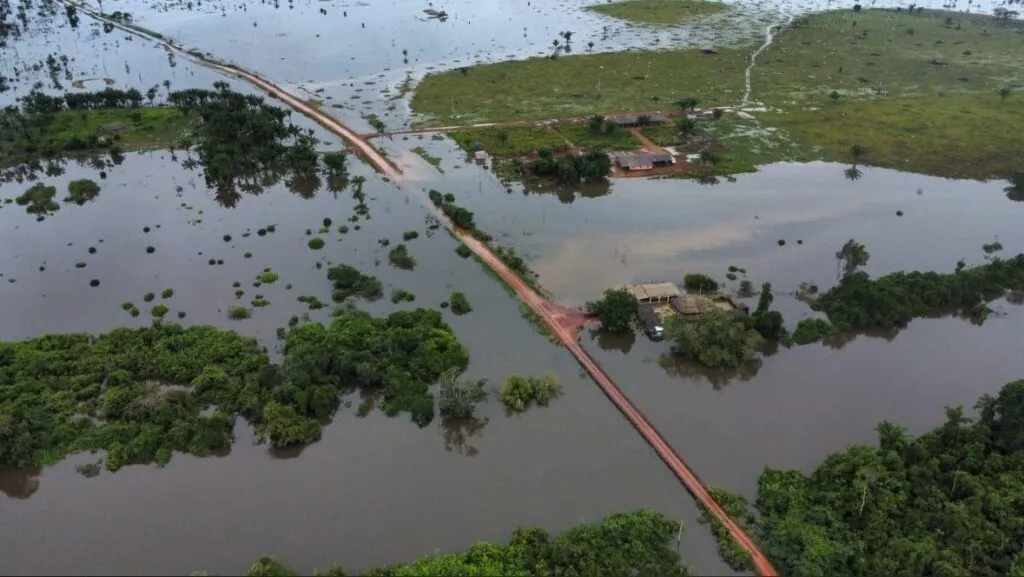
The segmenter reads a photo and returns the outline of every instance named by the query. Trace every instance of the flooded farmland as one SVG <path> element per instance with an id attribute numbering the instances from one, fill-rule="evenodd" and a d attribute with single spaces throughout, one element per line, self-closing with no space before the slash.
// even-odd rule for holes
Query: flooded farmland
<path id="1" fill-rule="evenodd" d="M 73 179 L 92 179 L 102 186 L 98 198 L 81 206 L 69 203 L 40 220 L 12 201 L 0 205 L 0 339 L 17 340 L 57 332 L 103 333 L 117 327 L 149 325 L 151 306 L 165 304 L 174 323 L 214 325 L 258 338 L 275 359 L 283 353 L 276 332 L 295 317 L 328 322 L 330 308 L 312 310 L 303 297 L 331 298 L 327 269 L 342 262 L 381 279 L 385 296 L 400 288 L 416 295 L 412 303 L 356 302 L 374 315 L 418 307 L 439 308 L 454 290 L 464 292 L 474 307 L 469 315 L 442 314 L 471 354 L 468 376 L 486 378 L 491 391 L 509 374 L 555 370 L 566 391 L 548 407 L 509 415 L 494 393 L 477 409 L 476 419 L 418 427 L 405 416 L 356 415 L 359 393 L 347 396 L 320 441 L 300 449 L 269 450 L 239 418 L 231 451 L 206 458 L 177 454 L 167 467 L 136 465 L 87 477 L 77 467 L 97 459 L 81 453 L 48 468 L 0 469 L 0 574 L 181 574 L 195 570 L 232 575 L 265 553 L 304 570 L 339 563 L 354 571 L 465 547 L 476 540 L 504 541 L 515 525 L 539 525 L 553 532 L 618 511 L 649 506 L 685 523 L 679 554 L 701 574 L 729 574 L 693 500 L 573 359 L 523 317 L 520 304 L 475 261 L 455 254 L 458 242 L 434 222 L 418 189 L 450 192 L 498 242 L 525 257 L 555 300 L 578 306 L 620 283 L 680 280 L 685 271 L 724 277 L 730 265 L 742 267 L 750 281 L 773 283 L 776 306 L 791 324 L 814 313 L 793 295 L 804 282 L 826 289 L 837 281 L 836 250 L 853 237 L 872 253 L 866 271 L 875 276 L 899 270 L 952 270 L 957 261 L 984 263 L 982 245 L 998 239 L 1007 255 L 1024 251 L 1024 203 L 1008 200 L 1004 183 L 950 180 L 864 167 L 853 181 L 837 163 L 777 164 L 709 186 L 682 180 L 624 179 L 581 190 L 508 187 L 445 139 L 419 135 L 374 141 L 405 170 L 409 184 L 403 189 L 350 156 L 350 177 L 364 177 L 369 217 L 350 220 L 355 204 L 351 187 L 332 191 L 326 183 L 267 182 L 260 190 L 228 195 L 210 189 L 183 149 L 129 152 L 118 162 L 63 161 L 62 174 L 40 177 L 62 194 Z M 1024 374 L 1019 346 L 1024 307 L 1000 300 L 984 324 L 951 316 L 916 320 L 898 333 L 856 335 L 845 342 L 770 351 L 758 365 L 735 372 L 708 371 L 672 357 L 669 344 L 584 330 L 582 343 L 706 482 L 753 497 L 762 467 L 811 469 L 822 457 L 852 443 L 873 443 L 878 421 L 900 422 L 916 435 L 940 423 L 943 406 L 967 405 Z M 461 2 L 444 7 L 453 15 L 445 22 L 424 18 L 422 5 L 398 0 L 389 5 L 315 3 L 196 6 L 107 4 L 104 11 L 131 9 L 138 24 L 274 79 L 363 131 L 367 113 L 381 114 L 393 128 L 409 123 L 400 85 L 405 77 L 469 63 L 541 54 L 560 28 L 603 39 L 597 49 L 686 44 L 715 45 L 722 33 L 711 30 L 644 31 L 568 6 Z M 44 27 L 14 44 L 28 63 L 56 51 L 75 54 L 67 75 L 88 85 L 206 87 L 223 77 L 123 32 L 105 34 L 83 16 L 83 25 Z M 779 14 L 779 5 L 744 6 L 749 39 Z M 412 230 L 418 236 L 405 242 L 418 264 L 410 271 L 389 265 L 388 250 Z M 319 151 L 343 149 L 340 140 L 296 114 L 295 123 L 315 130 Z M 20 82 L 0 102 L 10 104 L 46 73 L 26 68 Z M 229 320 L 228 308 L 255 300 L 269 301 L 245 320 Z M 32 182 L 0 183 L 0 202 L 14 199 Z M 416 146 L 441 159 L 436 168 L 411 151 Z M 257 281 L 268 268 L 280 277 L 271 284 Z M 122 304 L 135 304 L 142 313 L 133 318 Z M 371 37 L 381 50 L 359 50 Z M 311 249 L 311 238 L 323 238 L 324 249 Z M 234 90 L 258 93 L 235 79 Z"/>

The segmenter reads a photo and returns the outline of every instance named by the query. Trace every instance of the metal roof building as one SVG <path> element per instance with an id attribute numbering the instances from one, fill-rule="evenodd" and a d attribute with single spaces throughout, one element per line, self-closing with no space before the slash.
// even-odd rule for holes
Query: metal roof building
<path id="1" fill-rule="evenodd" d="M 661 282 L 663 283 L 640 284 L 630 284 L 623 287 L 626 290 L 640 302 L 660 302 L 669 300 L 680 295 L 680 289 L 676 284 L 669 282 Z"/>

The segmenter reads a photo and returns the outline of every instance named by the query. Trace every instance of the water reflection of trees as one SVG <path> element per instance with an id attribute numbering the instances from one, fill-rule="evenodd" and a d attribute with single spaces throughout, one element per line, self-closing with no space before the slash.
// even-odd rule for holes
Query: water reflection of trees
<path id="1" fill-rule="evenodd" d="M 462 455 L 471 457 L 478 454 L 478 450 L 468 442 L 473 437 L 478 437 L 489 422 L 489 418 L 471 418 L 469 419 L 444 419 L 441 424 L 445 450 L 450 452 L 454 451 Z"/>
<path id="2" fill-rule="evenodd" d="M 611 191 L 611 183 L 607 181 L 592 183 L 584 183 L 569 187 L 550 182 L 532 180 L 523 183 L 523 195 L 527 197 L 531 194 L 540 195 L 555 195 L 562 204 L 571 204 L 578 198 L 598 198 L 608 195 Z"/>
<path id="3" fill-rule="evenodd" d="M 27 499 L 39 490 L 40 483 L 40 477 L 42 472 L 40 468 L 0 468 L 0 491 L 9 498 L 22 499 Z"/>
<path id="4" fill-rule="evenodd" d="M 711 369 L 693 361 L 669 352 L 659 357 L 658 363 L 666 372 L 671 377 L 682 379 L 701 379 L 709 381 L 716 390 L 723 388 L 735 381 L 747 381 L 756 376 L 763 362 L 760 358 L 745 364 L 737 369 Z"/>
<path id="5" fill-rule="evenodd" d="M 592 341 L 596 341 L 599 347 L 603 350 L 616 350 L 626 354 L 630 353 L 637 339 L 637 335 L 634 331 L 620 332 L 614 332 L 602 330 L 599 328 L 589 329 L 589 335 Z"/>

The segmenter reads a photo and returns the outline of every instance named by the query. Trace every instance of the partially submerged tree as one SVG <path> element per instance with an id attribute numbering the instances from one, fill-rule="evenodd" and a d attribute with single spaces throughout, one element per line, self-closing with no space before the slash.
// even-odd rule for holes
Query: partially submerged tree
<path id="1" fill-rule="evenodd" d="M 859 268 L 866 265 L 870 257 L 864 245 L 850 238 L 835 255 L 837 262 L 837 279 L 840 276 L 839 271 L 841 271 L 843 276 L 852 274 Z"/>
<path id="2" fill-rule="evenodd" d="M 764 341 L 757 331 L 748 328 L 745 318 L 732 316 L 723 311 L 716 310 L 694 321 L 684 320 L 677 316 L 669 316 L 665 322 L 665 335 L 672 343 L 676 353 L 693 360 L 709 368 L 738 368 L 756 358 L 757 350 L 763 345 Z"/>
<path id="3" fill-rule="evenodd" d="M 636 316 L 637 300 L 630 292 L 624 289 L 607 289 L 601 299 L 587 303 L 588 310 L 599 317 L 603 329 L 612 332 L 626 332 L 632 329 L 633 321 Z"/>
<path id="4" fill-rule="evenodd" d="M 452 367 L 439 376 L 439 412 L 442 417 L 449 419 L 464 419 L 471 418 L 476 405 L 488 396 L 484 388 L 487 379 L 471 379 L 462 377 L 460 369 Z"/>

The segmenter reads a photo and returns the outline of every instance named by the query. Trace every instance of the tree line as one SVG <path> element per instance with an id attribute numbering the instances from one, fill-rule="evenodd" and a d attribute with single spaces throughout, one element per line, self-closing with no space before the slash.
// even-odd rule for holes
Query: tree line
<path id="1" fill-rule="evenodd" d="M 765 469 L 759 478 L 755 510 L 744 520 L 782 575 L 810 576 L 940 575 L 954 577 L 1024 576 L 1024 519 L 1024 379 L 1006 384 L 996 396 L 984 395 L 976 402 L 977 418 L 968 418 L 961 407 L 946 409 L 946 422 L 915 439 L 900 425 L 884 422 L 878 426 L 878 446 L 853 446 L 828 456 L 810 475 L 797 470 Z"/>
<path id="2" fill-rule="evenodd" d="M 358 574 L 370 577 L 433 577 L 441 575 L 484 576 L 511 575 L 552 576 L 585 576 L 684 577 L 691 574 L 691 570 L 682 564 L 672 543 L 681 533 L 682 527 L 680 523 L 657 512 L 642 509 L 633 512 L 613 514 L 598 523 L 577 525 L 553 537 L 540 527 L 514 529 L 507 544 L 479 542 L 462 552 L 426 556 L 407 564 L 371 568 Z M 261 557 L 248 569 L 249 577 L 296 576 L 300 573 L 271 557 Z M 335 577 L 351 576 L 339 565 L 313 574 Z M 209 575 L 200 571 L 192 575 Z"/>

